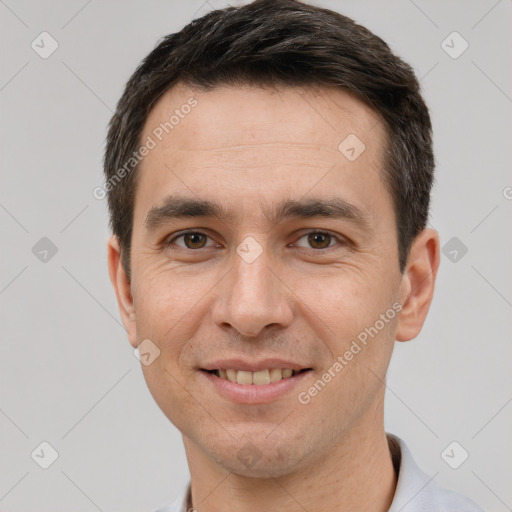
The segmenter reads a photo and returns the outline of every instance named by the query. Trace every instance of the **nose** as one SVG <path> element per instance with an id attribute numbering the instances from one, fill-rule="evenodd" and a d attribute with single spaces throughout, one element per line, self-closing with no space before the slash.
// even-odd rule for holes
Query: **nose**
<path id="1" fill-rule="evenodd" d="M 275 267 L 271 258 L 267 257 L 267 251 L 265 248 L 255 261 L 247 262 L 237 252 L 233 256 L 231 269 L 220 284 L 219 294 L 213 306 L 212 315 L 213 321 L 221 328 L 231 327 L 244 336 L 251 337 L 256 337 L 264 335 L 266 330 L 288 327 L 292 321 L 293 311 L 290 302 L 293 295 Z"/>

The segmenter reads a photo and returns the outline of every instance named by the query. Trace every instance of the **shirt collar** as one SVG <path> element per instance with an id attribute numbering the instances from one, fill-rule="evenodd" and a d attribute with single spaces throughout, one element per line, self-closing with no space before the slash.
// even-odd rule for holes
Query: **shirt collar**
<path id="1" fill-rule="evenodd" d="M 437 473 L 430 477 L 419 468 L 403 440 L 391 434 L 386 434 L 394 464 L 398 463 L 398 479 L 394 497 L 388 512 L 429 512 L 433 510 L 455 512 L 485 512 L 480 507 L 467 497 L 452 490 L 447 489 L 437 484 L 434 480 Z"/>

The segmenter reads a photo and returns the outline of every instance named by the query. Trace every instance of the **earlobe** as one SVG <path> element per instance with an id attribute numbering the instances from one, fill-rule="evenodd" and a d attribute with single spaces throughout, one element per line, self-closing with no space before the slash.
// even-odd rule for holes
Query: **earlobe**
<path id="1" fill-rule="evenodd" d="M 117 237 L 113 234 L 107 242 L 107 253 L 109 276 L 116 295 L 121 319 L 127 332 L 130 343 L 133 347 L 137 346 L 134 302 L 131 290 L 131 284 L 122 265 L 120 245 Z"/>
<path id="2" fill-rule="evenodd" d="M 438 233 L 433 229 L 428 228 L 422 231 L 415 239 L 412 245 L 402 279 L 402 308 L 398 321 L 396 336 L 396 341 L 408 341 L 416 337 L 420 332 L 431 304 L 433 296 L 438 267 L 440 262 L 440 245 Z"/>

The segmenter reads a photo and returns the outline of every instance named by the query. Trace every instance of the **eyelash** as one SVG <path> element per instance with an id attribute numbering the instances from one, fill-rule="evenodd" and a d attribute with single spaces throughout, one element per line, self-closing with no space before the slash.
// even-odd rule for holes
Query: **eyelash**
<path id="1" fill-rule="evenodd" d="M 303 234 L 298 240 L 300 240 L 305 237 L 311 234 L 317 234 L 326 235 L 340 244 L 344 245 L 348 245 L 348 241 L 342 237 L 334 234 L 328 231 L 318 230 L 312 230 Z M 171 239 L 164 242 L 164 246 L 167 247 L 174 243 L 177 239 L 182 238 L 188 234 L 199 234 L 211 239 L 211 237 L 205 233 L 197 230 L 187 230 L 189 231 L 182 232 Z M 309 249 L 315 252 L 324 252 L 336 246 L 329 246 L 323 249 L 319 249 L 309 248 Z M 178 246 L 182 249 L 188 251 L 196 252 L 207 247 L 205 247 L 198 249 L 191 249 L 184 247 Z"/>

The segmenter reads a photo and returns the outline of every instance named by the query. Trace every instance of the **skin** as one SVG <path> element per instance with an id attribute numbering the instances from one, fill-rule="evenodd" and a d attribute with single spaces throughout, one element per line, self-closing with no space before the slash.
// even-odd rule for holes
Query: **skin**
<path id="1" fill-rule="evenodd" d="M 384 430 L 383 412 L 385 377 L 395 340 L 406 341 L 418 336 L 432 299 L 439 258 L 439 240 L 436 231 L 427 228 L 415 238 L 403 275 L 399 269 L 394 207 L 380 172 L 386 132 L 376 113 L 348 92 L 329 88 L 317 89 L 222 87 L 205 93 L 179 85 L 165 93 L 150 112 L 141 140 L 193 95 L 198 104 L 140 163 L 134 213 L 130 282 L 122 265 L 118 241 L 113 235 L 108 244 L 109 271 L 130 343 L 134 347 L 148 338 L 162 351 L 150 366 L 141 366 L 150 392 L 166 416 L 182 433 L 191 476 L 193 505 L 199 512 L 282 510 L 388 511 L 397 483 Z M 239 405 L 221 396 L 198 370 L 210 360 L 239 355 L 249 358 L 282 357 L 314 368 L 298 388 L 268 404 Z M 365 212 L 366 229 L 345 218 L 288 218 L 274 224 L 263 214 L 285 199 L 326 198 L 340 197 Z M 218 201 L 233 214 L 227 222 L 207 217 L 171 220 L 150 231 L 143 225 L 149 210 L 170 194 Z M 297 392 L 306 391 L 350 346 L 352 341 L 398 301 L 403 308 L 306 406 L 297 401 Z M 349 161 L 337 147 L 352 132 L 367 146 L 357 160 Z M 249 265 L 235 250 L 248 235 L 258 240 L 263 252 Z M 250 468 L 236 455 L 249 441 L 262 457 Z M 171 241 L 179 230 L 194 229 L 207 236 L 196 241 L 182 237 Z M 318 229 L 335 237 L 311 242 L 307 235 Z"/>

